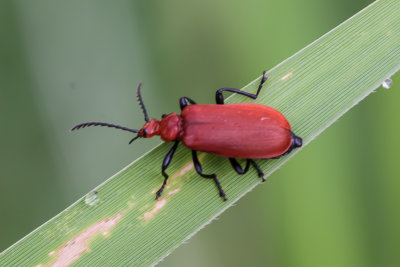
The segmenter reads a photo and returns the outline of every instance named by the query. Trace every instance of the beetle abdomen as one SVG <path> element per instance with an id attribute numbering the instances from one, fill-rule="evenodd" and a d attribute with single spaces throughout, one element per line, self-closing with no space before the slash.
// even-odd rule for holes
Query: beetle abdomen
<path id="1" fill-rule="evenodd" d="M 292 136 L 290 132 L 290 125 L 284 116 L 276 110 L 270 107 L 258 104 L 243 103 L 243 104 L 209 105 L 191 105 L 184 108 L 181 115 L 182 119 L 183 134 L 182 141 L 188 148 L 214 154 L 219 156 L 235 158 L 271 158 L 279 156 L 285 153 L 290 148 L 292 141 Z"/>

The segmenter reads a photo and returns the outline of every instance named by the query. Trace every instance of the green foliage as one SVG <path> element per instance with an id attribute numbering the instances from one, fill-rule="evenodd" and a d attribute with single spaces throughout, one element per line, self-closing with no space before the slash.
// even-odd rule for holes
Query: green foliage
<path id="1" fill-rule="evenodd" d="M 0 265 L 45 265 L 63 261 L 80 265 L 148 265 L 155 264 L 259 183 L 254 170 L 239 178 L 224 159 L 201 153 L 201 159 L 206 173 L 216 172 L 228 197 L 227 203 L 220 200 L 213 182 L 200 178 L 192 168 L 190 154 L 186 149 L 179 149 L 168 171 L 171 177 L 168 187 L 159 201 L 154 201 L 154 192 L 160 187 L 162 179 L 159 165 L 172 144 L 162 144 L 127 167 L 96 188 L 97 196 L 92 194 L 79 200 L 61 213 L 0 254 Z M 305 145 L 376 88 L 400 68 L 400 1 L 378 1 L 280 64 L 268 72 L 269 79 L 256 102 L 272 106 L 281 111 L 291 123 L 295 133 L 302 137 Z M 290 155 L 277 160 L 261 161 L 260 165 L 268 176 L 293 156 L 301 150 L 297 150 Z M 249 102 L 246 97 L 235 95 L 229 98 L 228 103 Z M 251 92 L 255 91 L 260 80 L 257 79 L 242 89 Z"/>

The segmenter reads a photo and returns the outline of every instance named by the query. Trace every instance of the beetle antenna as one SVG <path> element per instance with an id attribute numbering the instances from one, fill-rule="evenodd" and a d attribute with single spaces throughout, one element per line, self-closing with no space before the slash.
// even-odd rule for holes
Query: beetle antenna
<path id="1" fill-rule="evenodd" d="M 145 107 L 141 96 L 141 90 L 140 92 L 142 84 L 143 83 L 139 83 L 138 87 L 137 88 L 137 99 L 140 106 L 144 114 L 145 121 L 148 122 L 149 122 L 149 118 Z"/>
<path id="2" fill-rule="evenodd" d="M 134 133 L 138 133 L 141 131 L 133 129 L 132 129 L 117 125 L 107 123 L 97 122 L 87 122 L 85 123 L 79 124 L 73 127 L 71 130 L 72 131 L 87 127 L 92 126 L 103 126 L 120 129 L 126 131 L 132 132 Z"/>
<path id="3" fill-rule="evenodd" d="M 132 138 L 129 143 L 130 144 L 134 141 L 140 137 L 141 136 L 137 136 L 133 138 Z"/>

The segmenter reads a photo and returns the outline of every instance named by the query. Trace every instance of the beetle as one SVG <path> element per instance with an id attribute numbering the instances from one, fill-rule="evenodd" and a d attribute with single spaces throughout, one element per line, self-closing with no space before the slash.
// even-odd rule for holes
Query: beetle
<path id="1" fill-rule="evenodd" d="M 136 130 L 113 124 L 100 122 L 88 122 L 76 125 L 70 130 L 75 130 L 90 126 L 103 126 L 115 128 L 137 134 L 128 144 L 139 138 L 150 138 L 158 134 L 164 142 L 174 142 L 173 146 L 166 155 L 163 161 L 161 170 L 164 180 L 161 187 L 156 194 L 156 200 L 161 196 L 169 177 L 166 171 L 180 142 L 192 151 L 192 158 L 196 172 L 202 177 L 213 180 L 218 189 L 220 197 L 226 202 L 226 195 L 215 173 L 211 174 L 203 173 L 201 164 L 197 155 L 197 151 L 204 152 L 228 158 L 234 170 L 239 174 L 246 174 L 252 164 L 262 181 L 265 182 L 264 173 L 253 159 L 276 159 L 289 153 L 295 148 L 302 146 L 302 139 L 294 134 L 288 121 L 280 112 L 268 106 L 252 103 L 224 104 L 223 92 L 238 93 L 256 100 L 264 84 L 267 80 L 266 71 L 264 71 L 256 94 L 246 92 L 232 88 L 222 88 L 216 91 L 216 104 L 206 105 L 198 104 L 188 97 L 180 97 L 180 104 L 181 114 L 173 113 L 163 115 L 161 120 L 154 119 L 150 120 L 141 96 L 141 82 L 137 88 L 137 99 L 144 115 L 145 123 L 140 130 Z M 236 158 L 246 159 L 246 164 L 243 169 Z"/>

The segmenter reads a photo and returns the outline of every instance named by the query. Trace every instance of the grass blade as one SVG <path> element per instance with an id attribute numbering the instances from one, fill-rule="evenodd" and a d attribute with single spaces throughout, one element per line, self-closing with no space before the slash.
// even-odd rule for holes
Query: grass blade
<path id="1" fill-rule="evenodd" d="M 148 153 L 112 177 L 96 189 L 97 194 L 91 194 L 81 199 L 5 251 L 0 254 L 0 266 L 69 264 L 86 265 L 151 265 L 156 263 L 259 183 L 254 171 L 240 177 L 232 170 L 226 159 L 200 154 L 206 173 L 217 172 L 228 197 L 228 202 L 222 202 L 213 183 L 198 176 L 193 169 L 189 151 L 182 148 L 178 150 L 168 171 L 171 179 L 162 199 L 154 202 L 154 193 L 161 185 L 160 165 L 171 144 L 163 144 Z M 376 2 L 274 68 L 268 73 L 269 79 L 256 102 L 276 107 L 289 119 L 295 133 L 303 138 L 305 145 L 376 88 L 400 68 L 400 2 L 396 0 L 386 0 Z M 299 151 L 297 151 L 278 160 L 268 160 L 259 163 L 268 176 Z M 246 97 L 235 95 L 228 99 L 228 103 L 249 102 Z M 259 82 L 259 78 L 242 89 L 254 93 Z"/>

